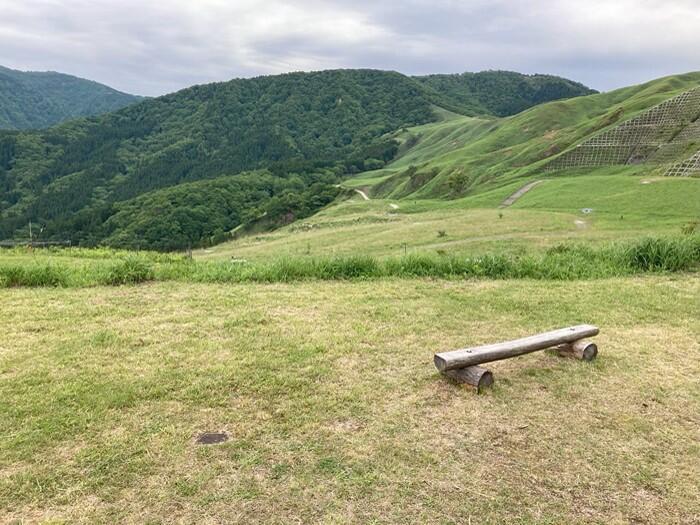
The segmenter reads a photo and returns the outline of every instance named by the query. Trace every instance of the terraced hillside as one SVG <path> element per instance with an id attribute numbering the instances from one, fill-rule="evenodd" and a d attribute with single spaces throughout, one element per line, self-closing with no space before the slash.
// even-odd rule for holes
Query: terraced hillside
<path id="1" fill-rule="evenodd" d="M 700 171 L 700 166 L 696 161 L 687 162 L 684 157 L 696 157 L 700 152 L 700 86 L 682 93 L 644 112 L 589 139 L 558 157 L 546 166 L 546 171 L 556 171 L 561 169 L 647 163 L 664 165 L 674 162 L 673 167 L 666 170 L 669 175 L 687 176 Z"/>

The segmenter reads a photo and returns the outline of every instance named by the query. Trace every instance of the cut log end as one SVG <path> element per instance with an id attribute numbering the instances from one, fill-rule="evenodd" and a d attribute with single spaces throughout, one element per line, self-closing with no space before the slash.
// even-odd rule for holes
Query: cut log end
<path id="1" fill-rule="evenodd" d="M 584 340 L 579 340 L 571 343 L 560 345 L 554 348 L 555 351 L 559 356 L 591 362 L 596 358 L 598 353 L 598 348 L 596 344 L 590 341 Z"/>
<path id="2" fill-rule="evenodd" d="M 469 385 L 475 388 L 479 392 L 486 388 L 491 387 L 494 382 L 494 378 L 492 372 L 487 369 L 477 366 L 473 366 L 460 369 L 450 370 L 443 372 L 443 375 L 459 383 Z"/>
<path id="3" fill-rule="evenodd" d="M 439 354 L 435 354 L 434 357 L 434 363 L 438 371 L 443 372 L 446 370 L 447 363 L 445 359 L 440 356 Z"/>

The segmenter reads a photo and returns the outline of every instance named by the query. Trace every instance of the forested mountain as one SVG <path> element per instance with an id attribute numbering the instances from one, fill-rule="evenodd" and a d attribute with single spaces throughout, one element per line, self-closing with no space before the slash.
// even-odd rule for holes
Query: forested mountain
<path id="1" fill-rule="evenodd" d="M 21 72 L 0 66 L 0 129 L 32 129 L 45 128 L 73 118 L 101 114 L 119 109 L 140 100 L 140 97 L 123 93 L 98 83 L 68 75 L 52 72 Z"/>
<path id="2" fill-rule="evenodd" d="M 449 74 L 438 74 L 414 78 L 423 84 L 432 88 L 452 104 L 462 107 L 465 114 L 506 116 L 513 115 L 531 107 L 545 102 L 597 93 L 579 83 L 556 76 L 546 75 L 526 75 L 514 72 L 502 71 L 485 71 L 477 73 Z"/>
<path id="3" fill-rule="evenodd" d="M 252 217 L 267 213 L 268 221 L 285 221 L 315 211 L 337 192 L 334 188 L 343 175 L 381 167 L 395 156 L 399 144 L 387 133 L 437 120 L 436 105 L 469 114 L 470 108 L 411 78 L 398 73 L 369 70 L 340 70 L 309 73 L 297 73 L 197 86 L 169 95 L 144 101 L 109 114 L 70 122 L 47 130 L 0 133 L 0 238 L 23 237 L 29 220 L 42 226 L 44 238 L 67 238 L 82 244 L 108 243 L 114 245 L 173 249 L 210 241 Z"/>

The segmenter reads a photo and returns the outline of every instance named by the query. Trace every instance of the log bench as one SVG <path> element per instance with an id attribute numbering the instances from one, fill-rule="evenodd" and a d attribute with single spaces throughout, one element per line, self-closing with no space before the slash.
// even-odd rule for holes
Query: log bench
<path id="1" fill-rule="evenodd" d="M 594 360 L 598 352 L 597 345 L 585 339 L 599 334 L 599 329 L 592 325 L 577 325 L 510 341 L 434 354 L 434 363 L 437 369 L 444 375 L 458 382 L 475 387 L 478 391 L 493 384 L 493 374 L 488 370 L 477 365 L 510 358 L 546 349 L 550 349 L 559 356 L 588 361 Z"/>

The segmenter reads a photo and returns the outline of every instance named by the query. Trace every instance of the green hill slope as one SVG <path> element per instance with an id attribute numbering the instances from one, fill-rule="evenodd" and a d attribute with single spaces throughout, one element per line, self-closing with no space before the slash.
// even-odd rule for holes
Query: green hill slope
<path id="1" fill-rule="evenodd" d="M 463 111 L 429 86 L 398 73 L 368 70 L 340 70 L 311 73 L 298 73 L 198 86 L 138 104 L 104 116 L 68 123 L 40 132 L 0 133 L 0 237 L 25 236 L 29 220 L 42 225 L 45 238 L 69 238 L 76 242 L 92 244 L 107 240 L 118 245 L 152 245 L 128 223 L 162 223 L 161 208 L 149 204 L 166 201 L 170 187 L 258 170 L 283 181 L 283 195 L 270 187 L 241 186 L 240 205 L 225 227 L 234 227 L 240 218 L 279 212 L 276 221 L 306 214 L 326 202 L 307 191 L 314 185 L 319 194 L 328 195 L 341 176 L 383 166 L 396 155 L 398 142 L 394 137 L 395 131 L 459 116 L 438 106 Z M 193 229 L 188 221 L 196 207 L 200 216 L 220 212 L 178 198 L 180 217 L 168 231 L 176 241 L 162 240 L 152 246 L 175 248 L 198 243 L 221 230 L 220 220 Z M 218 186 L 202 183 L 197 190 L 213 194 Z M 287 210 L 279 209 L 275 196 L 288 204 Z M 301 195 L 304 201 L 290 197 L 290 193 Z M 107 220 L 119 212 L 120 220 Z M 144 197 L 151 192 L 167 192 Z"/>
<path id="2" fill-rule="evenodd" d="M 547 179 L 507 208 L 499 210 L 499 204 L 523 184 L 518 181 L 474 195 L 452 200 L 410 199 L 374 199 L 366 201 L 357 196 L 328 207 L 316 215 L 272 232 L 247 236 L 200 251 L 195 256 L 206 259 L 229 259 L 233 257 L 253 261 L 269 260 L 284 257 L 322 257 L 364 255 L 386 257 L 416 254 L 432 254 L 466 256 L 536 252 L 569 243 L 604 244 L 614 241 L 632 240 L 650 236 L 677 235 L 694 223 L 700 230 L 700 179 L 684 177 L 647 177 L 631 176 L 628 170 L 587 175 L 581 174 Z M 593 210 L 584 214 L 585 207 Z"/>
<path id="3" fill-rule="evenodd" d="M 73 118 L 102 114 L 119 109 L 140 100 L 140 97 L 123 93 L 96 82 L 54 72 L 24 72 L 0 67 L 0 129 L 22 129 L 45 128 Z"/>
<path id="4" fill-rule="evenodd" d="M 459 117 L 410 129 L 396 135 L 401 144 L 398 158 L 383 170 L 361 175 L 362 185 L 371 190 L 375 197 L 452 198 L 488 190 L 515 179 L 563 173 L 551 168 L 552 161 L 586 141 L 672 98 L 700 87 L 700 72 L 660 79 L 641 85 L 605 93 L 542 104 L 514 116 L 502 119 Z M 664 173 L 673 163 L 683 161 L 700 148 L 700 127 L 694 126 L 687 131 L 694 135 L 690 137 L 678 133 L 668 139 L 684 136 L 683 148 L 666 150 L 665 164 L 654 163 L 642 164 L 646 171 Z M 580 167 L 593 169 L 620 164 L 615 162 Z M 686 124 L 697 117 L 694 107 L 690 106 Z"/>

